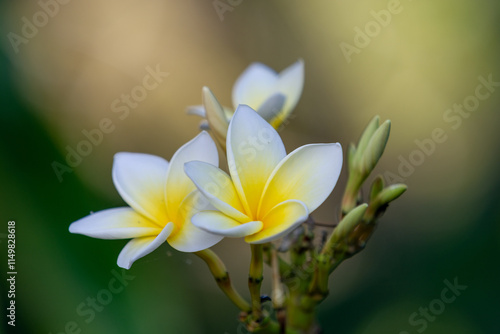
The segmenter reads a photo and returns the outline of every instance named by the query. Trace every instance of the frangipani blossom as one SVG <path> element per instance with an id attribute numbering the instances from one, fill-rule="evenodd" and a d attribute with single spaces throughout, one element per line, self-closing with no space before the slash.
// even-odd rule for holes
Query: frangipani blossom
<path id="1" fill-rule="evenodd" d="M 342 150 L 340 144 L 312 144 L 303 146 L 287 155 L 282 141 L 275 129 L 248 106 L 240 105 L 236 111 L 230 123 L 227 138 L 227 156 L 230 175 L 209 163 L 198 161 L 188 162 L 185 166 L 186 173 L 210 202 L 219 211 L 209 210 L 195 214 L 192 218 L 193 224 L 208 232 L 229 237 L 244 237 L 247 243 L 265 243 L 276 239 L 288 233 L 307 219 L 309 214 L 325 201 L 332 191 L 338 179 L 342 165 Z"/>
<path id="2" fill-rule="evenodd" d="M 122 152 L 115 155 L 112 171 L 112 178 L 117 190 L 126 203 L 131 206 L 104 210 L 94 213 L 71 224 L 69 228 L 70 232 L 102 239 L 133 239 L 128 242 L 119 255 L 117 263 L 120 267 L 129 269 L 134 261 L 152 252 L 166 241 L 174 248 L 183 252 L 195 252 L 211 247 L 223 238 L 200 230 L 191 223 L 191 216 L 201 209 L 198 198 L 200 194 L 189 178 L 185 174 L 183 169 L 186 162 L 196 160 L 218 166 L 218 155 L 216 146 L 207 132 L 203 132 L 184 145 L 173 155 L 170 164 L 163 158 L 147 154 Z"/>
<path id="3" fill-rule="evenodd" d="M 304 80 L 304 64 L 301 59 L 278 74 L 273 70 L 265 65 L 260 63 L 254 63 L 249 66 L 237 80 L 234 85 L 232 93 L 233 105 L 235 109 L 241 104 L 247 105 L 254 109 L 272 125 L 276 128 L 290 115 L 298 102 L 302 93 Z M 275 99 L 280 95 L 284 96 L 284 102 L 278 113 L 272 113 L 272 107 L 278 104 L 269 102 Z"/>
<path id="4" fill-rule="evenodd" d="M 300 60 L 279 73 L 260 63 L 253 63 L 242 73 L 233 86 L 232 97 L 234 110 L 241 104 L 248 105 L 275 128 L 279 128 L 289 116 L 297 104 L 302 92 L 304 80 L 304 62 Z M 207 119 L 202 125 L 203 128 L 210 128 L 218 141 L 224 147 L 227 130 L 230 120 L 234 113 L 230 108 L 223 107 L 208 88 L 203 87 L 203 105 L 190 107 L 188 113 L 195 114 Z"/>

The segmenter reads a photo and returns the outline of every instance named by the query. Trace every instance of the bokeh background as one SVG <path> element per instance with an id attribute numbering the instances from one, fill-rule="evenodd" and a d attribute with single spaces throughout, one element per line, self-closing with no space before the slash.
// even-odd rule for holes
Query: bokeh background
<path id="1" fill-rule="evenodd" d="M 0 193 L 1 303 L 3 311 L 6 307 L 5 273 L 7 220 L 17 221 L 17 333 L 245 333 L 236 322 L 237 311 L 217 288 L 204 264 L 195 256 L 174 251 L 167 244 L 134 264 L 126 287 L 92 317 L 79 315 L 76 310 L 108 286 L 116 267 L 116 258 L 125 241 L 102 241 L 68 233 L 68 224 L 94 211 L 124 205 L 111 182 L 112 155 L 120 151 L 145 152 L 170 158 L 177 148 L 197 134 L 199 119 L 185 114 L 185 107 L 201 103 L 201 87 L 207 84 L 225 105 L 231 105 L 231 88 L 238 75 L 252 62 L 260 61 L 279 71 L 301 58 L 305 60 L 305 87 L 293 118 L 281 133 L 288 151 L 310 142 L 340 142 L 344 148 L 358 137 L 370 118 L 377 114 L 393 123 L 391 138 L 377 171 L 393 182 L 403 181 L 409 185 L 409 191 L 391 206 L 365 251 L 343 264 L 330 278 L 331 293 L 320 309 L 320 320 L 326 333 L 439 333 L 472 334 L 500 333 L 500 280 L 499 125 L 500 87 L 491 85 L 489 95 L 469 113 L 459 114 L 446 111 L 455 104 L 470 103 L 482 78 L 500 81 L 500 2 L 492 0 L 408 0 L 394 1 L 382 0 L 336 1 L 166 0 L 0 1 L 2 43 L 0 53 Z M 115 127 L 82 161 L 59 179 L 53 169 L 53 162 L 64 163 L 67 153 L 85 139 L 82 131 L 95 129 L 107 117 Z M 245 293 L 249 252 L 242 240 L 226 239 L 214 248 L 227 263 L 236 286 Z M 150 66 L 170 74 L 126 115 L 112 111 L 112 103 L 141 83 Z M 409 316 L 439 299 L 447 279 L 468 287 L 425 327 L 409 323 Z M 334 221 L 346 176 L 345 169 L 331 198 L 314 215 L 321 221 Z M 416 142 L 428 142 L 436 128 L 443 130 L 447 139 L 422 152 Z M 374 23 L 381 10 L 398 8 L 384 24 Z M 370 28 L 368 38 L 356 37 L 358 29 Z M 0 327 L 6 333 L 14 332 L 3 317 Z M 44 24 L 41 3 L 52 13 Z M 34 20 L 41 23 L 36 32 L 25 25 Z M 349 43 L 351 54 L 341 51 Z"/>

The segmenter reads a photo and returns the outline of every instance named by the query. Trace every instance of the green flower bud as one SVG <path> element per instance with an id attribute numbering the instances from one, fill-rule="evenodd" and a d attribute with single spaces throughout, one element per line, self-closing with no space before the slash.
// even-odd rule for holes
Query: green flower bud
<path id="1" fill-rule="evenodd" d="M 369 205 L 365 203 L 358 206 L 352 210 L 342 219 L 338 225 L 334 230 L 332 234 L 332 239 L 339 241 L 343 239 L 348 236 L 361 221 Z"/>
<path id="2" fill-rule="evenodd" d="M 396 199 L 402 195 L 407 189 L 407 185 L 403 184 L 395 184 L 387 187 L 381 191 L 378 195 L 376 199 L 380 206 L 388 204 Z"/>
<path id="3" fill-rule="evenodd" d="M 390 120 L 387 120 L 375 131 L 364 152 L 363 153 L 360 163 L 360 166 L 363 174 L 369 174 L 373 170 L 384 151 L 389 137 L 391 124 Z"/>
<path id="4" fill-rule="evenodd" d="M 377 218 L 382 214 L 383 214 L 388 204 L 396 199 L 400 196 L 407 190 L 407 186 L 404 184 L 395 184 L 387 187 L 378 193 L 370 202 L 369 207 L 365 214 L 364 219 L 368 224 L 374 223 Z"/>
<path id="5" fill-rule="evenodd" d="M 321 252 L 321 256 L 331 256 L 334 252 L 336 247 L 352 233 L 358 224 L 359 225 L 362 221 L 362 219 L 369 205 L 365 203 L 356 207 L 347 214 L 340 222 L 329 237 L 323 248 Z"/>
<path id="6" fill-rule="evenodd" d="M 358 145 L 356 150 L 356 154 L 354 158 L 353 163 L 358 167 L 363 155 L 363 153 L 367 147 L 370 140 L 375 132 L 379 127 L 380 118 L 377 114 L 370 122 L 365 129 L 359 140 Z"/>
<path id="7" fill-rule="evenodd" d="M 360 201 L 358 200 L 359 192 L 363 184 L 374 168 L 384 151 L 390 132 L 391 123 L 389 119 L 379 126 L 380 116 L 375 116 L 366 127 L 360 139 L 357 147 L 351 144 L 349 148 L 347 159 L 348 163 L 349 174 L 345 192 L 342 202 L 342 214 L 345 215 L 355 207 Z M 377 188 L 373 189 L 375 192 L 373 196 L 383 188 L 383 184 Z"/>

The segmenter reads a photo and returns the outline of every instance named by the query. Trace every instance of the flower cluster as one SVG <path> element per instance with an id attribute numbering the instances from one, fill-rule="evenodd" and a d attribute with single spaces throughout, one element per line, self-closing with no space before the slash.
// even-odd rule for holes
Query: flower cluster
<path id="1" fill-rule="evenodd" d="M 166 241 L 175 249 L 185 252 L 195 252 L 211 247 L 225 237 L 244 237 L 247 243 L 264 243 L 280 238 L 305 221 L 308 217 L 331 193 L 338 179 L 342 164 L 342 151 L 339 144 L 312 144 L 301 147 L 287 155 L 282 140 L 272 125 L 279 127 L 295 107 L 301 94 L 303 85 L 303 62 L 299 61 L 279 74 L 262 64 L 257 63 L 250 66 L 235 83 L 233 91 L 234 112 L 220 106 L 208 88 L 203 88 L 204 106 L 191 107 L 188 111 L 207 118 L 206 123 L 216 140 L 223 140 L 222 146 L 226 148 L 230 175 L 218 168 L 218 155 L 215 143 L 205 131 L 179 149 L 169 163 L 162 158 L 146 154 L 121 152 L 115 155 L 112 174 L 115 186 L 121 196 L 130 207 L 110 209 L 94 213 L 71 224 L 70 232 L 105 239 L 133 238 L 124 248 L 118 258 L 118 266 L 129 269 L 134 261 L 150 253 Z M 200 192 L 212 206 L 200 205 Z"/>
<path id="2" fill-rule="evenodd" d="M 324 236 L 319 246 L 314 245 L 314 221 L 310 215 L 331 195 L 341 172 L 344 157 L 339 143 L 323 143 L 304 145 L 288 154 L 277 131 L 290 116 L 302 93 L 304 76 L 304 63 L 299 61 L 279 73 L 259 63 L 252 64 L 237 80 L 233 88 L 233 109 L 222 106 L 207 86 L 202 89 L 203 105 L 188 107 L 188 113 L 203 117 L 200 134 L 178 149 L 169 162 L 162 158 L 147 154 L 122 152 L 115 155 L 111 176 L 117 191 L 129 206 L 96 212 L 71 224 L 69 232 L 104 239 L 131 239 L 118 256 L 118 266 L 128 269 L 137 260 L 152 252 L 165 242 L 178 251 L 194 253 L 207 263 L 220 288 L 241 311 L 240 320 L 251 333 L 265 328 L 267 332 L 285 333 L 286 328 L 309 333 L 315 325 L 314 308 L 328 293 L 328 276 L 341 262 L 363 249 L 388 205 L 407 189 L 401 184 L 386 186 L 380 176 L 373 181 L 368 202 L 364 203 L 361 188 L 383 154 L 390 132 L 390 120 L 381 124 L 378 115 L 369 123 L 357 145 L 351 144 L 347 160 L 349 176 L 340 211 L 340 220 L 329 236 Z M 252 254 L 249 273 L 250 304 L 231 285 L 226 266 L 210 248 L 225 237 L 243 238 L 250 246 Z M 264 311 L 260 294 L 264 261 L 271 267 L 273 274 L 272 302 L 276 313 L 277 323 Z M 219 167 L 218 146 L 226 153 L 228 174 Z M 273 241 L 284 238 L 279 248 Z M 287 257 L 278 256 L 278 252 L 289 252 Z M 300 282 L 289 283 L 300 276 Z M 283 290 L 283 284 L 288 287 L 288 293 Z"/>

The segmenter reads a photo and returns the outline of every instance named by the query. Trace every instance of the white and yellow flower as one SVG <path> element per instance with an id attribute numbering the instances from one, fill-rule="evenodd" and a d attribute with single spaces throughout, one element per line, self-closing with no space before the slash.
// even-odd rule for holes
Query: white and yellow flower
<path id="1" fill-rule="evenodd" d="M 129 269 L 134 261 L 152 252 L 166 241 L 174 248 L 183 252 L 196 252 L 211 247 L 223 238 L 210 234 L 194 226 L 191 222 L 191 217 L 201 209 L 200 193 L 183 171 L 184 165 L 187 161 L 196 160 L 218 166 L 218 155 L 216 146 L 207 132 L 203 132 L 180 148 L 173 156 L 170 163 L 163 158 L 148 154 L 120 152 L 115 155 L 112 172 L 113 181 L 117 190 L 126 203 L 130 206 L 104 210 L 94 213 L 71 224 L 69 228 L 70 232 L 102 239 L 133 239 L 128 242 L 119 255 L 117 263 L 120 267 Z"/>
<path id="2" fill-rule="evenodd" d="M 232 97 L 234 109 L 223 107 L 207 87 L 202 88 L 203 105 L 188 107 L 188 113 L 198 115 L 206 119 L 201 127 L 212 130 L 216 139 L 224 147 L 228 125 L 235 109 L 241 104 L 248 105 L 275 128 L 279 128 L 290 115 L 297 104 L 303 90 L 304 78 L 304 62 L 300 60 L 279 73 L 260 63 L 253 63 L 242 73 L 233 86 Z"/>
<path id="3" fill-rule="evenodd" d="M 332 191 L 338 179 L 342 165 L 342 149 L 339 143 L 305 145 L 287 155 L 282 141 L 275 129 L 247 105 L 239 105 L 230 123 L 227 136 L 227 156 L 230 175 L 210 163 L 198 161 L 188 162 L 185 166 L 186 173 L 210 202 L 217 210 L 207 210 L 196 214 L 191 218 L 194 225 L 210 233 L 231 237 L 245 237 L 246 242 L 255 244 L 269 242 L 286 234 L 306 220 L 309 214 L 325 201 Z"/>

